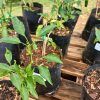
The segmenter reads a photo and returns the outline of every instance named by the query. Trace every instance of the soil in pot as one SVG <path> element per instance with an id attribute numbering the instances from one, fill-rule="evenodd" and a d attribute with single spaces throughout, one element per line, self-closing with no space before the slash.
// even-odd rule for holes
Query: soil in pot
<path id="1" fill-rule="evenodd" d="M 33 49 L 33 56 L 32 57 L 34 62 L 33 67 L 34 69 L 35 67 L 35 72 L 38 72 L 38 68 L 36 66 L 41 64 L 42 63 L 44 65 L 49 67 L 49 70 L 50 72 L 53 85 L 50 85 L 47 81 L 46 83 L 47 87 L 42 86 L 44 85 L 37 84 L 37 93 L 40 94 L 50 93 L 51 94 L 55 92 L 58 88 L 60 86 L 61 80 L 61 65 L 59 64 L 57 64 L 53 62 L 48 62 L 44 59 L 40 57 L 43 57 L 41 56 L 42 52 L 42 46 L 43 44 L 39 42 L 38 44 L 37 42 L 38 48 L 35 52 Z M 24 66 L 28 65 L 29 61 L 30 61 L 29 57 L 26 53 L 26 52 L 25 48 L 22 52 L 21 57 L 21 59 L 23 63 L 21 63 L 25 65 Z M 52 46 L 47 46 L 46 53 L 46 55 L 53 52 L 53 53 L 58 54 L 59 54 L 59 51 L 54 49 Z"/>
<path id="2" fill-rule="evenodd" d="M 21 100 L 21 99 L 15 88 L 9 80 L 1 80 L 0 83 L 0 100 Z"/>
<path id="3" fill-rule="evenodd" d="M 95 64 L 91 66 L 86 70 L 85 75 L 83 79 L 83 81 L 84 91 L 88 94 L 91 99 L 83 99 L 86 100 L 100 100 L 100 64 Z M 86 95 L 84 95 L 85 97 L 83 98 L 86 98 Z"/>
<path id="4" fill-rule="evenodd" d="M 95 47 L 96 43 L 94 43 L 95 37 L 96 39 L 95 31 L 95 27 L 94 27 L 91 32 L 91 34 L 89 38 L 87 46 L 86 46 L 84 51 L 83 52 L 82 56 L 83 62 L 84 62 L 91 65 L 91 63 L 92 65 L 97 54 L 97 50 L 95 50 Z M 100 29 L 100 24 L 99 24 L 95 26 L 98 27 L 96 28 Z"/>
<path id="5" fill-rule="evenodd" d="M 39 3 L 35 2 L 33 2 L 33 7 L 32 5 L 31 10 L 27 9 L 29 7 L 24 7 L 23 5 L 22 9 L 24 18 L 25 18 L 28 23 L 30 31 L 32 34 L 35 34 L 35 32 L 38 26 L 39 25 L 43 23 L 43 22 L 42 18 L 40 21 L 40 15 L 38 14 L 43 12 L 43 5 Z"/>
<path id="6" fill-rule="evenodd" d="M 61 50 L 62 48 L 62 54 L 64 57 L 67 52 L 67 49 L 69 44 L 71 35 L 71 32 L 68 28 L 64 29 L 66 28 L 59 30 L 60 29 L 55 29 L 54 31 L 50 36 L 56 44 L 59 48 L 60 47 Z"/>
<path id="7" fill-rule="evenodd" d="M 95 17 L 96 9 L 93 9 L 90 16 L 85 28 L 82 34 L 82 38 L 87 41 L 88 41 L 89 37 L 91 33 L 92 28 L 97 24 L 99 24 L 100 22 L 100 20 L 99 20 Z"/>

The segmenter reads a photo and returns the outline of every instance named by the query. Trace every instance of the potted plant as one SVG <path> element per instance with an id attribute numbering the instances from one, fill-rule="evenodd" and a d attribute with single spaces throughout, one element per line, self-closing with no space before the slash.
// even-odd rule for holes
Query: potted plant
<path id="1" fill-rule="evenodd" d="M 6 51 L 6 47 L 7 48 L 13 53 L 13 57 L 12 62 L 15 60 L 16 60 L 18 64 L 19 62 L 19 46 L 17 44 L 16 42 L 15 44 L 16 40 L 19 44 L 18 40 L 19 42 L 19 39 L 17 39 L 17 35 L 15 31 L 8 26 L 10 26 L 11 18 L 12 6 L 12 2 L 8 1 L 1 1 L 0 4 L 1 15 L 0 18 L 0 34 L 1 32 L 0 37 L 1 38 L 6 41 L 8 41 L 8 43 L 6 43 L 0 42 L 0 62 L 5 63 L 7 63 L 5 58 L 4 55 Z M 10 5 L 9 10 L 6 5 L 7 4 L 9 4 Z M 10 43 L 10 42 L 12 38 L 13 44 Z"/>
<path id="2" fill-rule="evenodd" d="M 43 11 L 43 5 L 37 2 L 26 2 L 23 0 L 22 0 L 24 4 L 22 6 L 23 17 L 25 18 L 28 23 L 29 27 L 31 33 L 34 34 L 38 26 L 38 25 L 42 24 L 43 21 L 40 17 L 40 13 L 44 12 Z"/>
<path id="3" fill-rule="evenodd" d="M 50 34 L 54 28 L 56 26 L 54 25 L 49 25 L 45 26 L 41 25 L 37 28 L 36 35 L 36 37 L 40 37 L 42 41 L 38 41 L 35 43 L 34 41 L 33 44 L 35 45 L 35 49 L 37 50 L 32 50 L 32 58 L 34 62 L 32 66 L 35 67 L 35 71 L 38 72 L 37 67 L 39 65 L 48 66 L 50 72 L 51 78 L 53 85 L 49 85 L 51 84 L 48 82 L 46 82 L 47 87 L 46 87 L 39 85 L 37 87 L 37 91 L 39 94 L 43 94 L 47 93 L 51 94 L 55 92 L 58 88 L 61 82 L 61 64 L 58 63 L 62 63 L 59 58 L 60 57 L 60 53 L 57 47 L 56 46 L 56 45 L 49 36 L 50 36 Z M 26 50 L 27 48 L 23 50 L 21 56 L 22 61 L 23 63 L 21 64 L 27 65 L 29 61 L 29 56 L 27 54 Z M 36 49 L 37 48 L 39 49 Z"/>
<path id="4" fill-rule="evenodd" d="M 100 16 L 99 13 L 100 8 L 99 7 L 99 2 L 100 1 L 96 0 L 96 8 L 92 9 L 91 14 L 85 28 L 82 34 L 82 38 L 86 40 L 87 42 L 91 33 L 92 28 L 97 24 L 99 24 L 100 23 L 99 16 Z M 88 2 L 90 1 L 86 0 L 84 1 L 86 1 L 85 6 L 87 7 L 88 6 Z"/>
<path id="5" fill-rule="evenodd" d="M 32 65 L 31 61 L 30 64 L 26 66 L 23 66 L 25 67 L 16 64 L 16 60 L 12 65 L 11 62 L 12 58 L 12 54 L 7 48 L 6 50 L 5 57 L 8 62 L 8 64 L 2 63 L 0 63 L 0 77 L 7 75 L 10 79 L 10 80 L 13 85 L 9 86 L 11 87 L 11 86 L 13 87 L 14 86 L 20 94 L 23 100 L 28 100 L 29 98 L 29 96 L 30 94 L 36 98 L 38 98 L 38 96 L 36 90 L 36 83 L 42 84 L 42 85 L 46 86 L 45 84 L 46 78 L 47 78 L 49 82 L 51 82 L 50 79 L 50 74 L 48 68 L 46 67 L 41 66 L 41 68 L 39 67 L 38 66 L 40 73 L 41 74 L 34 72 L 34 68 L 31 67 L 31 63 Z M 6 83 L 0 82 L 2 87 L 2 90 L 4 86 L 2 85 Z M 45 79 L 44 73 L 45 72 L 48 77 L 46 77 Z M 1 99 L 4 98 L 5 100 L 6 96 L 4 97 L 0 97 Z M 17 92 L 17 96 L 19 95 Z M 15 91 L 14 88 L 13 90 Z M 9 83 L 8 81 L 7 83 Z M 11 99 L 10 97 L 9 99 Z M 15 99 L 14 97 L 13 99 Z"/>
<path id="6" fill-rule="evenodd" d="M 23 94 L 21 94 L 21 95 L 23 99 L 27 100 L 25 98 L 28 98 L 29 91 L 34 96 L 37 97 L 37 92 L 36 92 L 37 89 L 38 93 L 40 93 L 41 94 L 41 88 L 44 89 L 42 92 L 43 95 L 44 93 L 52 92 L 53 93 L 55 91 L 55 89 L 57 89 L 59 85 L 58 83 L 60 83 L 60 75 L 61 75 L 61 72 L 60 72 L 60 66 L 58 66 L 58 64 L 57 64 L 57 67 L 54 66 L 52 68 L 49 68 L 49 70 L 48 69 L 47 67 L 50 64 L 50 65 L 56 65 L 56 63 L 62 63 L 62 62 L 59 58 L 55 53 L 58 53 L 55 51 L 55 53 L 51 54 L 52 53 L 52 50 L 54 51 L 55 45 L 52 41 L 51 39 L 49 39 L 49 36 L 44 39 L 42 45 L 43 44 L 43 46 L 42 49 L 40 48 L 41 47 L 41 43 L 39 43 L 37 44 L 37 43 L 35 43 L 35 41 L 32 42 L 29 42 L 29 41 L 25 35 L 24 27 L 23 28 L 20 28 L 20 32 L 18 32 L 19 31 L 19 27 L 22 27 L 23 25 L 22 24 L 18 24 L 20 22 L 18 20 L 17 17 L 12 17 L 13 26 L 15 31 L 19 34 L 23 36 L 24 36 L 25 39 L 26 39 L 26 44 L 23 43 L 27 47 L 22 51 L 22 53 L 21 53 L 21 61 L 22 61 L 21 65 L 16 65 L 16 66 L 19 66 L 18 68 L 18 71 L 10 71 L 10 75 L 11 73 L 17 74 L 18 75 L 18 77 L 22 77 L 22 79 L 25 79 L 25 80 L 23 80 L 23 83 L 21 83 L 21 85 L 22 87 L 20 87 L 20 89 L 18 89 L 18 87 L 16 86 L 17 83 L 16 82 L 12 82 L 13 84 L 18 89 L 19 92 L 21 92 L 21 90 L 20 90 L 21 88 L 23 88 L 24 90 L 23 90 L 23 93 L 25 93 L 25 95 L 23 96 Z M 46 26 L 46 27 L 43 27 L 43 29 L 41 30 L 41 33 L 39 29 L 37 30 L 38 32 L 37 33 L 38 36 L 41 36 L 41 35 L 43 36 L 46 35 L 47 33 L 50 33 L 55 26 L 54 25 L 53 26 Z M 52 44 L 51 48 L 48 48 L 49 49 L 49 52 L 50 54 L 47 54 L 45 53 L 46 52 L 46 47 L 48 43 L 48 47 L 50 44 Z M 45 81 L 47 86 L 47 87 L 45 87 L 45 90 L 44 87 L 40 85 L 39 87 L 36 89 L 36 82 L 39 83 L 45 86 Z M 8 41 L 6 41 L 4 39 L 0 39 L 1 42 L 8 42 Z M 18 43 L 18 42 L 21 43 L 21 41 L 18 40 L 17 38 L 16 43 Z M 20 74 L 18 74 L 23 72 L 23 75 L 22 76 L 20 76 Z M 29 81 L 31 81 L 29 82 L 30 84 L 27 83 L 27 78 Z M 38 59 L 36 59 L 36 55 L 39 55 L 37 57 L 39 57 Z M 50 78 L 50 75 L 54 75 L 54 76 L 51 76 L 52 78 Z M 2 65 L 2 63 L 1 63 L 1 66 L 4 66 L 5 64 Z M 37 76 L 37 77 L 33 78 L 34 76 Z M 41 53 L 41 50 L 44 51 Z M 31 80 L 28 77 L 29 77 L 33 80 Z M 24 84 L 25 86 L 22 85 L 24 83 L 26 83 Z M 48 86 L 50 90 L 48 90 Z M 12 43 L 14 42 L 11 40 Z M 19 81 L 21 81 L 22 82 L 19 78 Z M 31 85 L 33 86 L 30 88 Z M 9 66 L 9 65 L 6 65 L 6 66 Z M 17 67 L 14 67 L 16 69 Z M 50 70 L 50 73 L 49 73 L 49 70 Z M 27 89 L 27 92 L 26 92 L 26 89 Z M 11 56 L 10 58 L 12 58 Z M 55 61 L 56 63 L 54 63 Z M 22 66 L 21 68 L 20 66 Z M 13 69 L 13 67 L 11 67 Z M 12 74 L 11 76 L 13 76 Z M 30 85 L 29 87 L 28 85 Z M 30 89 L 32 89 L 31 91 Z M 10 65 L 12 66 L 11 64 Z M 40 80 L 39 79 L 40 78 Z"/>
<path id="7" fill-rule="evenodd" d="M 58 13 L 61 18 L 64 19 L 64 24 L 63 22 L 64 26 L 70 27 L 68 28 L 72 29 L 70 30 L 73 31 L 75 25 L 79 16 L 79 15 L 81 12 L 79 5 L 81 5 L 81 1 L 79 0 L 75 1 L 77 0 L 66 0 L 68 1 L 65 0 L 59 4 L 61 4 L 59 7 Z"/>
<path id="8" fill-rule="evenodd" d="M 99 40 L 100 42 L 99 38 L 100 30 L 100 25 L 98 25 L 100 24 L 96 25 L 93 29 L 89 38 L 87 46 L 86 46 L 84 51 L 83 52 L 82 57 L 84 62 L 89 64 L 93 64 L 94 62 L 95 57 L 98 55 L 99 49 Z"/>
<path id="9" fill-rule="evenodd" d="M 56 25 L 55 29 L 54 30 L 50 36 L 57 45 L 58 46 L 62 49 L 62 51 L 63 57 L 66 53 L 66 52 L 69 42 L 72 31 L 72 29 L 70 25 L 68 27 L 68 23 L 67 25 L 65 25 L 65 21 L 69 21 L 67 20 L 72 19 L 73 16 L 74 18 L 74 14 L 72 13 L 73 11 L 71 8 L 73 7 L 73 3 L 70 7 L 67 5 L 70 5 L 70 0 L 69 2 L 58 0 L 54 0 L 56 1 L 52 1 L 52 8 L 50 13 L 48 14 L 42 14 L 42 17 L 46 19 L 47 21 L 45 22 L 49 22 L 46 24 L 52 24 Z M 75 3 L 75 2 L 76 1 L 72 2 Z"/>

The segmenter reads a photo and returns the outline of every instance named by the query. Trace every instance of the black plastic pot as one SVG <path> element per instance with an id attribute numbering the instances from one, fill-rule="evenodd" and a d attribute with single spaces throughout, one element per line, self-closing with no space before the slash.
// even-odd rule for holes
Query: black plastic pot
<path id="1" fill-rule="evenodd" d="M 38 25 L 43 23 L 43 22 L 42 18 L 39 22 L 40 16 L 40 15 L 38 14 L 43 12 L 43 5 L 39 3 L 35 2 L 33 2 L 33 10 L 34 11 L 25 9 L 24 5 L 22 8 L 23 14 L 24 19 L 25 18 L 28 23 L 29 27 L 31 33 L 34 34 L 38 26 Z M 35 8 L 37 9 L 34 9 Z"/>
<path id="2" fill-rule="evenodd" d="M 94 64 L 94 65 L 88 67 L 88 69 L 85 71 L 85 73 L 84 73 L 84 77 L 83 77 L 82 85 L 83 85 L 83 93 L 82 93 L 82 97 L 84 98 L 82 100 L 99 100 L 100 99 L 99 93 L 100 93 L 100 89 L 98 88 L 98 84 L 100 86 L 99 82 L 100 83 L 100 81 L 98 81 L 98 79 L 100 79 L 100 64 Z M 90 95 L 90 93 L 89 92 L 90 90 L 89 91 L 87 87 L 91 87 L 92 81 L 91 84 L 88 84 L 89 81 L 88 81 L 90 77 L 90 72 L 92 74 L 91 77 L 93 77 L 94 74 L 94 77 L 96 77 L 95 75 L 97 74 L 98 79 L 97 80 L 95 80 L 96 83 L 95 83 L 95 87 L 92 89 L 93 90 L 92 93 L 96 93 L 97 94 L 98 93 L 98 96 L 93 96 L 93 95 Z M 99 97 L 99 99 L 95 99 L 96 97 Z M 90 79 L 92 80 L 93 78 Z M 96 91 L 96 89 L 98 90 Z M 95 72 L 94 71 L 95 71 Z M 89 76 L 89 77 L 88 76 Z M 88 78 L 87 77 L 88 77 Z M 88 80 L 87 80 L 88 79 Z M 97 81 L 97 82 L 96 81 Z"/>
<path id="3" fill-rule="evenodd" d="M 63 23 L 65 27 L 68 27 L 72 32 L 78 19 L 79 15 L 77 12 L 81 12 L 81 10 L 79 9 L 74 8 L 74 14 L 72 14 L 76 17 L 74 19 L 70 19 L 67 21 L 66 21 Z"/>
<path id="4" fill-rule="evenodd" d="M 12 61 L 11 62 L 13 65 L 14 61 L 15 59 L 18 65 L 20 63 L 20 59 L 18 58 L 20 58 L 19 54 L 20 50 L 19 52 L 19 46 L 15 44 L 1 43 L 0 44 L 0 63 L 8 63 L 6 60 L 5 56 L 6 48 L 9 49 L 12 53 Z"/>
<path id="5" fill-rule="evenodd" d="M 60 36 L 53 34 L 50 35 L 50 36 L 56 44 L 59 48 L 60 47 L 61 50 L 62 48 L 62 54 L 64 57 L 67 52 L 67 49 L 70 41 L 71 33 L 70 33 L 65 36 Z"/>
<path id="6" fill-rule="evenodd" d="M 98 54 L 97 50 L 95 50 L 95 47 L 96 43 L 94 43 L 95 37 L 96 39 L 95 31 L 95 27 L 99 28 L 100 30 L 100 24 L 97 25 L 92 29 L 91 34 L 89 38 L 87 46 L 86 46 L 84 51 L 83 52 L 82 56 L 83 62 L 84 62 L 91 65 L 92 64 L 93 64 L 95 58 Z"/>
<path id="7" fill-rule="evenodd" d="M 82 89 L 81 100 L 93 100 L 86 91 L 87 90 L 83 87 Z"/>
<path id="8" fill-rule="evenodd" d="M 56 93 L 55 92 L 59 87 L 61 83 L 61 64 L 56 64 L 54 67 L 50 68 L 49 69 L 51 76 L 51 78 L 53 85 L 52 85 L 47 82 L 46 81 L 46 86 L 48 87 L 46 87 L 42 85 L 38 84 L 36 89 L 38 94 L 41 94 L 42 95 L 47 93 L 50 94 Z M 39 70 L 35 69 L 37 73 L 37 71 Z"/>
<path id="9" fill-rule="evenodd" d="M 89 37 L 91 33 L 92 28 L 97 24 L 99 24 L 100 22 L 100 20 L 99 20 L 95 17 L 96 9 L 93 9 L 90 16 L 85 28 L 82 34 L 82 38 L 87 41 L 88 41 Z"/>

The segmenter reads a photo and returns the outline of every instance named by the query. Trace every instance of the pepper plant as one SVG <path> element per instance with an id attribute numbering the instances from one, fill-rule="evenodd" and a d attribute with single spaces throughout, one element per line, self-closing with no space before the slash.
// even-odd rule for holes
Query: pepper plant
<path id="1" fill-rule="evenodd" d="M 6 75 L 8 75 L 10 78 L 10 80 L 12 83 L 16 88 L 20 94 L 23 100 L 28 100 L 29 98 L 30 93 L 32 95 L 36 98 L 38 98 L 38 95 L 36 91 L 36 85 L 37 85 L 36 83 L 42 84 L 42 85 L 46 86 L 45 82 L 48 81 L 52 86 L 52 82 L 50 74 L 48 67 L 49 66 L 46 66 L 42 64 L 38 65 L 37 67 L 39 71 L 39 73 L 36 73 L 33 66 L 33 69 L 32 66 L 34 63 L 33 59 L 32 58 L 33 52 L 31 51 L 35 50 L 36 52 L 37 48 L 38 50 L 37 45 L 35 41 L 29 42 L 26 36 L 25 35 L 25 28 L 23 23 L 16 17 L 14 17 L 10 12 L 10 14 L 5 20 L 4 18 L 2 22 L 1 20 L 1 26 L 3 22 L 6 22 L 6 19 L 10 19 L 9 20 L 9 21 L 7 20 L 6 29 L 7 27 L 7 25 L 10 21 L 13 25 L 14 31 L 16 31 L 16 34 L 19 34 L 25 37 L 26 41 L 26 44 L 22 43 L 19 39 L 18 37 L 7 36 L 8 33 L 7 32 L 8 30 L 7 29 L 0 32 L 4 35 L 0 40 L 0 43 L 4 42 L 5 43 L 17 44 L 21 43 L 25 45 L 26 47 L 26 51 L 29 56 L 30 56 L 30 60 L 27 66 L 20 65 L 16 64 L 16 62 L 15 60 L 13 64 L 11 64 L 12 57 L 12 53 L 7 49 L 6 50 L 5 57 L 8 62 L 8 64 L 2 63 L 0 63 L 0 77 L 2 77 Z M 59 57 L 54 54 L 49 54 L 47 55 L 43 55 L 42 58 L 48 60 L 46 61 L 51 62 L 62 63 L 62 62 Z M 48 32 L 52 32 L 50 31 L 55 27 L 53 26 L 47 26 L 49 27 L 44 27 L 42 31 L 41 29 L 41 32 L 39 32 L 39 28 L 38 31 L 40 35 L 40 33 L 42 34 L 46 35 Z M 4 14 L 2 17 L 4 17 L 5 18 Z M 0 6 L 3 7 L 3 6 L 4 5 Z M 45 39 L 46 38 L 42 39 L 45 40 Z"/>

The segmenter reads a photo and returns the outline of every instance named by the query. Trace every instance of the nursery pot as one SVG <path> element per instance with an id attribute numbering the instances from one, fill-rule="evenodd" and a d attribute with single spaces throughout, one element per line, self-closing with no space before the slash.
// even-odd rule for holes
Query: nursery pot
<path id="1" fill-rule="evenodd" d="M 100 24 L 97 25 L 92 29 L 91 34 L 88 41 L 87 46 L 86 46 L 84 51 L 83 52 L 82 56 L 83 62 L 87 63 L 88 64 L 93 64 L 94 60 L 98 53 L 96 49 L 95 48 L 97 43 L 94 42 L 96 37 L 95 32 L 95 27 L 99 29 L 100 29 Z"/>
<path id="2" fill-rule="evenodd" d="M 62 48 L 62 54 L 64 57 L 67 52 L 68 46 L 70 41 L 71 33 L 69 32 L 68 34 L 64 36 L 60 36 L 53 34 L 50 35 L 50 36 L 56 44 L 59 48 L 60 47 L 61 50 Z"/>
<path id="3" fill-rule="evenodd" d="M 69 27 L 69 28 L 72 32 L 74 28 L 78 19 L 79 15 L 77 12 L 81 12 L 81 10 L 79 9 L 73 8 L 74 10 L 74 15 L 73 13 L 74 17 L 73 19 L 70 19 L 64 22 L 63 24 L 65 27 Z"/>
<path id="4" fill-rule="evenodd" d="M 100 100 L 100 64 L 95 64 L 91 66 L 85 71 L 85 74 L 83 80 L 83 94 L 82 92 L 83 96 L 82 94 L 83 100 Z"/>
<path id="5" fill-rule="evenodd" d="M 45 94 L 51 94 L 55 93 L 55 92 L 59 87 L 61 83 L 61 64 L 56 64 L 54 67 L 50 68 L 49 69 L 51 77 L 51 78 L 53 85 L 52 85 L 46 81 L 46 87 L 42 85 L 38 84 L 36 89 L 37 93 L 42 95 Z M 37 73 L 38 70 L 39 69 L 35 69 Z"/>
<path id="6" fill-rule="evenodd" d="M 100 23 L 100 20 L 99 19 L 95 17 L 96 11 L 96 9 L 93 9 L 90 16 L 85 28 L 82 34 L 82 38 L 87 41 L 88 41 L 89 37 L 91 33 L 91 31 L 93 28 L 94 26 L 95 28 L 95 25 Z"/>
<path id="7" fill-rule="evenodd" d="M 33 10 L 26 9 L 23 5 L 22 9 L 23 15 L 27 22 L 28 22 L 29 28 L 31 33 L 34 34 L 38 26 L 38 25 L 42 24 L 43 20 L 41 19 L 40 18 L 39 12 L 40 13 L 44 12 L 43 11 L 43 5 L 39 3 L 35 2 L 33 2 L 33 5 L 31 9 Z"/>

